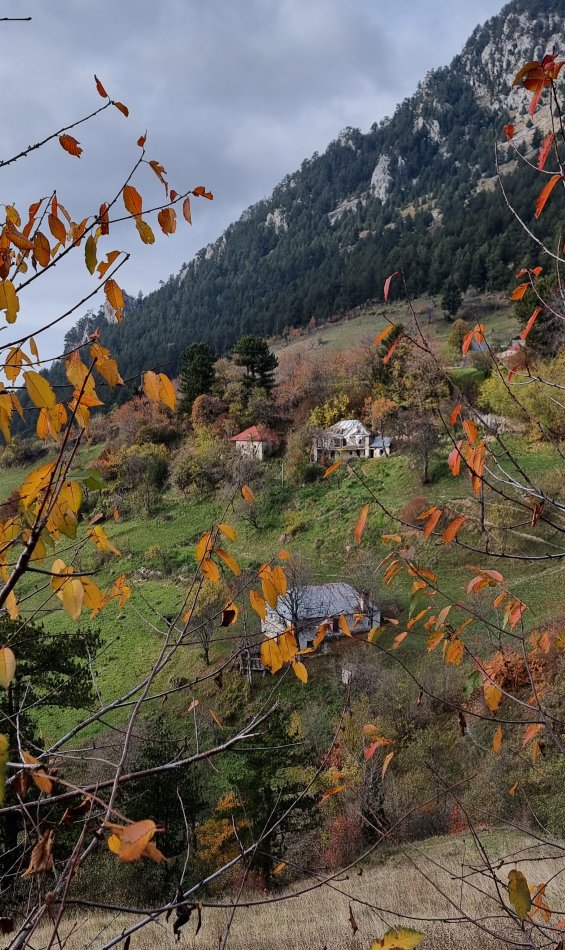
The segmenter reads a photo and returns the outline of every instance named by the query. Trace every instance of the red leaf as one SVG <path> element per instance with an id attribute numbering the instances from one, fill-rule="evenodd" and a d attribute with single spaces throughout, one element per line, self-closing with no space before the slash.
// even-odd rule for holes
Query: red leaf
<path id="1" fill-rule="evenodd" d="M 549 180 L 540 193 L 536 202 L 535 219 L 539 219 L 550 196 L 557 182 L 560 181 L 562 176 L 559 174 L 554 174 Z"/>
<path id="2" fill-rule="evenodd" d="M 146 140 L 147 134 L 147 130 L 137 141 L 137 145 L 142 148 L 144 147 Z"/>
<path id="3" fill-rule="evenodd" d="M 524 329 L 520 335 L 522 340 L 526 340 L 527 337 L 535 322 L 537 318 L 541 313 L 543 309 L 542 307 L 536 307 L 536 308 L 529 319 Z"/>
<path id="4" fill-rule="evenodd" d="M 503 127 L 503 131 L 507 139 L 510 140 L 513 138 L 515 131 L 515 127 L 511 124 L 507 124 Z"/>
<path id="5" fill-rule="evenodd" d="M 384 299 L 387 303 L 389 295 L 390 287 L 393 278 L 398 275 L 399 272 L 395 272 L 387 278 L 384 285 Z"/>
<path id="6" fill-rule="evenodd" d="M 545 166 L 547 159 L 555 138 L 555 134 L 551 131 L 544 139 L 539 151 L 537 166 L 539 170 L 543 170 Z"/>
<path id="7" fill-rule="evenodd" d="M 108 95 L 105 89 L 100 81 L 96 75 L 94 75 L 95 82 L 96 84 L 96 88 L 100 96 L 104 98 L 108 98 Z"/>

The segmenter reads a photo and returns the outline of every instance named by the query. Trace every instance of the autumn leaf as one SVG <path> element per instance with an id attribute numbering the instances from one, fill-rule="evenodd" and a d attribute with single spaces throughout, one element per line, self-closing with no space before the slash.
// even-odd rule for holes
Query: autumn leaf
<path id="1" fill-rule="evenodd" d="M 41 768 L 28 771 L 35 785 L 43 792 L 47 794 L 51 793 L 53 785 L 51 780 L 43 769 Z M 40 765 L 39 760 L 26 751 L 22 749 L 22 760 L 28 765 Z"/>
<path id="2" fill-rule="evenodd" d="M 340 468 L 344 464 L 343 460 L 339 460 L 331 465 L 324 473 L 323 477 L 324 479 L 328 477 Z"/>
<path id="3" fill-rule="evenodd" d="M 6 319 L 9 324 L 13 324 L 15 321 L 20 308 L 19 300 L 12 281 L 8 280 L 0 281 L 0 310 L 6 310 Z"/>
<path id="4" fill-rule="evenodd" d="M 402 338 L 400 335 L 393 343 L 389 350 L 383 359 L 383 364 L 388 364 L 392 358 Z"/>
<path id="5" fill-rule="evenodd" d="M 456 537 L 458 533 L 467 520 L 465 516 L 459 516 L 452 521 L 444 530 L 442 534 L 443 539 L 446 544 L 451 543 Z"/>
<path id="6" fill-rule="evenodd" d="M 176 232 L 176 214 L 174 208 L 167 207 L 160 210 L 158 214 L 158 222 L 164 234 L 167 236 Z"/>
<path id="7" fill-rule="evenodd" d="M 21 877 L 25 878 L 51 870 L 54 865 L 52 852 L 54 840 L 54 830 L 47 830 L 42 836 L 39 841 L 32 850 L 29 866 Z"/>
<path id="8" fill-rule="evenodd" d="M 245 501 L 251 504 L 255 502 L 255 497 L 251 489 L 248 485 L 243 485 L 241 488 L 241 494 Z"/>
<path id="9" fill-rule="evenodd" d="M 384 341 L 394 328 L 394 325 L 390 324 L 383 329 L 377 336 L 373 341 L 375 346 L 378 346 Z"/>
<path id="10" fill-rule="evenodd" d="M 539 315 L 542 313 L 543 309 L 542 307 L 536 307 L 523 330 L 520 335 L 520 338 L 525 341 L 533 326 Z"/>
<path id="11" fill-rule="evenodd" d="M 517 287 L 511 295 L 511 299 L 514 301 L 519 301 L 523 299 L 529 287 L 529 283 L 523 283 Z"/>
<path id="12" fill-rule="evenodd" d="M 390 764 L 394 756 L 394 751 L 390 751 L 386 756 L 383 764 L 381 775 L 381 780 L 384 779 Z"/>
<path id="13" fill-rule="evenodd" d="M 421 943 L 424 938 L 425 934 L 406 928 L 401 927 L 386 932 L 382 940 L 374 940 L 371 946 L 371 950 L 413 950 Z"/>
<path id="14" fill-rule="evenodd" d="M 0 686 L 7 690 L 14 677 L 16 668 L 16 658 L 10 647 L 4 647 L 0 649 Z"/>
<path id="15" fill-rule="evenodd" d="M 104 290 L 108 301 L 115 311 L 118 321 L 120 321 L 123 314 L 123 310 L 125 306 L 125 301 L 123 292 L 116 282 L 113 278 L 109 278 L 104 285 Z"/>
<path id="16" fill-rule="evenodd" d="M 339 626 L 344 635 L 348 637 L 353 637 L 346 617 L 342 613 L 339 617 Z"/>
<path id="17" fill-rule="evenodd" d="M 518 917 L 521 921 L 525 920 L 532 905 L 530 891 L 527 881 L 523 873 L 513 868 L 509 873 L 508 878 L 508 894 L 510 902 L 514 908 Z"/>
<path id="18" fill-rule="evenodd" d="M 34 256 L 41 267 L 45 267 L 49 264 L 51 257 L 51 252 L 49 242 L 43 233 L 39 231 L 37 231 L 34 238 Z"/>
<path id="19" fill-rule="evenodd" d="M 283 661 L 280 649 L 275 639 L 269 638 L 261 643 L 260 653 L 263 666 L 270 670 L 273 675 L 282 668 Z"/>
<path id="20" fill-rule="evenodd" d="M 496 754 L 499 752 L 502 745 L 503 734 L 501 724 L 496 729 L 493 736 L 492 745 L 492 751 Z"/>
<path id="21" fill-rule="evenodd" d="M 136 227 L 143 243 L 146 244 L 153 244 L 155 241 L 155 237 L 153 232 L 149 224 L 140 218 L 136 219 Z"/>
<path id="22" fill-rule="evenodd" d="M 53 408 L 56 403 L 56 399 L 55 394 L 48 381 L 38 373 L 30 370 L 23 374 L 28 394 L 33 403 L 39 408 Z"/>
<path id="23" fill-rule="evenodd" d="M 478 428 L 475 422 L 469 419 L 465 419 L 462 424 L 466 436 L 470 443 L 476 442 L 478 437 Z"/>
<path id="24" fill-rule="evenodd" d="M 117 854 L 119 861 L 130 862 L 138 860 L 143 856 L 147 846 L 156 833 L 157 828 L 155 823 L 151 820 L 144 820 L 123 826 L 108 822 L 104 825 L 113 832 L 108 840 L 108 847 L 112 852 Z"/>
<path id="25" fill-rule="evenodd" d="M 515 131 L 515 126 L 511 124 L 507 124 L 503 126 L 503 131 L 506 137 L 509 141 L 513 138 Z"/>
<path id="26" fill-rule="evenodd" d="M 308 674 L 306 666 L 302 662 L 298 661 L 294 661 L 292 664 L 292 668 L 295 675 L 302 683 L 306 684 L 308 680 Z"/>
<path id="27" fill-rule="evenodd" d="M 362 507 L 356 526 L 355 531 L 355 537 L 358 543 L 360 543 L 362 539 L 363 533 L 365 529 L 366 524 L 370 506 L 367 504 Z"/>
<path id="28" fill-rule="evenodd" d="M 108 98 L 108 94 L 100 81 L 96 75 L 94 75 L 95 82 L 97 91 L 102 98 Z"/>
<path id="29" fill-rule="evenodd" d="M 561 174 L 555 174 L 548 181 L 540 193 L 536 202 L 535 215 L 535 220 L 539 219 L 552 192 L 557 183 L 562 179 Z"/>
<path id="30" fill-rule="evenodd" d="M 191 210 L 190 201 L 188 197 L 186 197 L 183 202 L 182 211 L 183 209 L 183 216 L 187 222 L 187 223 L 192 224 Z"/>
<path id="31" fill-rule="evenodd" d="M 200 566 L 203 575 L 214 584 L 219 584 L 221 579 L 219 567 L 211 558 L 207 557 L 202 562 Z"/>
<path id="32" fill-rule="evenodd" d="M 252 609 L 256 612 L 263 621 L 266 619 L 266 605 L 264 599 L 259 592 L 254 589 L 249 591 L 249 596 Z"/>
<path id="33" fill-rule="evenodd" d="M 67 134 L 59 135 L 59 141 L 63 149 L 73 156 L 80 158 L 83 150 L 78 141 L 74 137 Z"/>
<path id="34" fill-rule="evenodd" d="M 541 145 L 538 155 L 537 167 L 540 171 L 544 169 L 551 149 L 555 139 L 555 132 L 549 132 L 544 139 Z"/>
<path id="35" fill-rule="evenodd" d="M 124 203 L 126 209 L 131 215 L 136 216 L 142 214 L 142 197 L 133 185 L 128 184 L 123 187 L 122 195 Z"/>
<path id="36" fill-rule="evenodd" d="M 217 556 L 224 562 L 229 569 L 235 576 L 239 576 L 241 573 L 241 569 L 235 558 L 230 554 L 221 548 L 217 548 L 216 551 Z"/>
<path id="37" fill-rule="evenodd" d="M 503 694 L 499 687 L 489 681 L 485 681 L 483 688 L 483 692 L 486 704 L 490 711 L 494 712 L 498 711 L 503 699 Z"/>
<path id="38" fill-rule="evenodd" d="M 384 289 L 383 293 L 385 302 L 387 302 L 389 297 L 391 283 L 394 277 L 398 276 L 399 272 L 395 272 L 387 278 L 384 285 Z"/>
<path id="39" fill-rule="evenodd" d="M 112 104 L 126 117 L 130 116 L 129 115 L 129 109 L 122 103 L 118 101 L 113 101 Z"/>
<path id="40" fill-rule="evenodd" d="M 441 518 L 443 513 L 442 509 L 435 509 L 430 515 L 423 530 L 423 537 L 427 538 L 431 535 L 438 523 Z"/>

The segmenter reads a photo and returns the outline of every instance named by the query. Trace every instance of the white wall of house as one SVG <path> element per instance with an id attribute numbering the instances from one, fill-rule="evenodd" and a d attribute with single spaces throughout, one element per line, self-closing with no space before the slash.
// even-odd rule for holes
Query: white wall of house
<path id="1" fill-rule="evenodd" d="M 263 441 L 241 440 L 243 441 L 235 441 L 234 444 L 239 452 L 246 457 L 252 457 L 262 461 L 274 453 L 276 448 L 275 443 Z"/>

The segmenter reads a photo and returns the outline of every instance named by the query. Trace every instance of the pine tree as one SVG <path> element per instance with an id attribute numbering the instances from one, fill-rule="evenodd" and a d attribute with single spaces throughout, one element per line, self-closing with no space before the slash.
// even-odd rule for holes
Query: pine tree
<path id="1" fill-rule="evenodd" d="M 270 392 L 274 386 L 274 371 L 278 365 L 278 358 L 270 351 L 267 341 L 263 338 L 252 335 L 248 335 L 240 338 L 233 351 L 235 365 L 244 367 L 246 371 L 245 379 L 246 385 L 250 388 L 261 388 Z"/>
<path id="2" fill-rule="evenodd" d="M 212 349 L 208 344 L 200 342 L 193 342 L 181 354 L 180 386 L 181 400 L 180 409 L 184 412 L 190 412 L 195 399 L 199 396 L 210 392 L 214 383 L 215 375 L 214 365 L 215 361 L 215 356 Z"/>

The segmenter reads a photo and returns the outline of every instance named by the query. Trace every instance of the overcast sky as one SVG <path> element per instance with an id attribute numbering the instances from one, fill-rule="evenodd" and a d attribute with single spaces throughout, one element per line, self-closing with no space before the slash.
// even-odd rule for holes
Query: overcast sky
<path id="1" fill-rule="evenodd" d="M 0 1 L 0 16 L 31 14 L 32 23 L 4 23 L 0 75 L 2 83 L 2 159 L 101 105 L 92 76 L 96 72 L 111 96 L 129 105 L 129 120 L 113 109 L 73 132 L 85 150 L 80 160 L 65 154 L 56 141 L 3 171 L 2 201 L 24 208 L 56 187 L 59 198 L 78 222 L 118 189 L 138 155 L 137 138 L 147 129 L 147 156 L 163 163 L 172 187 L 180 192 L 201 183 L 214 192 L 215 202 L 193 200 L 193 227 L 180 223 L 175 236 L 159 236 L 152 248 L 142 245 L 130 223 L 105 246 L 135 252 L 119 277 L 128 293 L 149 292 L 224 230 L 248 205 L 269 194 L 276 183 L 316 150 L 321 152 L 345 125 L 367 129 L 413 92 L 428 70 L 449 63 L 477 24 L 500 11 L 500 0 L 280 0 L 18 0 L 17 4 Z M 38 280 L 22 296 L 19 324 L 27 330 L 51 319 L 93 289 L 93 278 L 69 254 L 69 263 L 54 269 L 49 280 Z M 135 179 L 147 206 L 160 198 L 159 184 L 148 167 Z M 48 335 L 41 356 L 55 353 L 56 336 Z"/>

